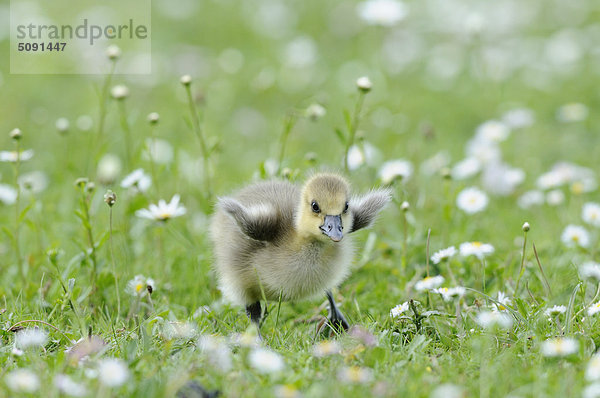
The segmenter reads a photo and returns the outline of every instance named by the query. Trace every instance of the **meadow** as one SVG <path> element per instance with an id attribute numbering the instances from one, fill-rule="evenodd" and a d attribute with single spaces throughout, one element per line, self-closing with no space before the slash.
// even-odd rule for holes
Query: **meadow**
<path id="1" fill-rule="evenodd" d="M 107 46 L 105 76 L 11 75 L 5 56 L 0 62 L 0 397 L 24 396 L 265 397 L 600 397 L 600 285 L 600 201 L 597 176 L 600 156 L 600 93 L 594 83 L 600 76 L 600 4 L 595 1 L 498 0 L 492 3 L 463 0 L 320 2 L 154 0 L 152 12 L 152 75 L 125 75 L 107 73 L 121 61 L 119 48 Z M 215 200 L 254 180 L 280 178 L 299 183 L 318 170 L 337 170 L 346 176 L 357 193 L 383 185 L 393 190 L 393 200 L 371 229 L 358 232 L 352 274 L 333 294 L 352 327 L 345 335 L 318 333 L 318 324 L 328 315 L 326 298 L 292 303 L 270 302 L 259 340 L 243 309 L 225 302 L 216 286 L 208 227 Z M 8 53 L 9 38 L 0 31 L 0 52 Z"/>

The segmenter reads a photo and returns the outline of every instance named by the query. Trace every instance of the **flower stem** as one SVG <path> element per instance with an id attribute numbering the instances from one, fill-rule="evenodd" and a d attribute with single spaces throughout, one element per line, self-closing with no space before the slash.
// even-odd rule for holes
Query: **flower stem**
<path id="1" fill-rule="evenodd" d="M 281 166 L 284 159 L 288 138 L 291 132 L 297 121 L 297 115 L 291 111 L 286 117 L 284 123 L 284 127 L 280 137 L 280 143 L 279 154 L 277 160 L 277 175 L 279 176 L 281 172 L 282 167 Z"/>
<path id="2" fill-rule="evenodd" d="M 349 126 L 349 136 L 346 145 L 344 159 L 344 165 L 346 173 L 350 172 L 349 171 L 349 163 L 348 154 L 350 149 L 354 144 L 357 130 L 360 119 L 360 115 L 364 102 L 366 92 L 362 91 L 359 91 L 359 96 L 356 103 L 353 115 L 352 120 Z"/>
<path id="3" fill-rule="evenodd" d="M 185 87 L 188 99 L 193 129 L 199 140 L 203 159 L 203 168 L 205 189 L 208 199 L 212 196 L 210 176 L 210 161 L 209 157 L 210 155 L 206 141 L 200 126 L 200 122 L 195 105 L 190 85 L 186 85 Z"/>
<path id="4" fill-rule="evenodd" d="M 524 265 L 525 253 L 527 241 L 527 233 L 528 232 L 524 231 L 524 238 L 522 250 L 522 255 L 520 267 L 520 270 L 515 289 L 515 296 L 517 295 L 521 278 L 523 276 L 524 272 Z"/>
<path id="5" fill-rule="evenodd" d="M 15 181 L 15 185 L 17 192 L 15 203 L 15 228 L 14 241 L 17 264 L 22 279 L 23 285 L 23 290 L 26 286 L 27 282 L 25 266 L 20 249 L 20 226 L 21 222 L 20 217 L 20 204 L 21 192 L 19 184 L 20 166 L 20 140 L 16 140 L 16 151 L 17 155 L 14 169 Z"/>
<path id="6" fill-rule="evenodd" d="M 112 207 L 109 207 L 109 242 L 112 264 L 112 270 L 115 283 L 116 294 L 117 300 L 117 322 L 120 315 L 120 293 L 116 271 L 116 266 L 115 261 L 113 241 L 113 212 Z"/>

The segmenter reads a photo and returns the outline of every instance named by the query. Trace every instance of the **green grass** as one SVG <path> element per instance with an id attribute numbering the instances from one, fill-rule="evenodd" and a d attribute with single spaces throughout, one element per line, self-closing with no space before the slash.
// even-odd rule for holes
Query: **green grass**
<path id="1" fill-rule="evenodd" d="M 476 67 L 480 49 L 540 35 L 546 39 L 562 28 L 590 29 L 600 10 L 589 0 L 582 18 L 564 19 L 545 13 L 499 37 L 487 36 L 462 42 L 458 35 L 423 27 L 435 25 L 418 2 L 411 2 L 411 14 L 399 28 L 368 27 L 359 22 L 344 39 L 330 25 L 335 18 L 354 20 L 354 6 L 309 1 L 289 3 L 295 21 L 276 37 L 264 36 L 257 29 L 252 5 L 230 2 L 203 2 L 188 19 L 172 21 L 159 9 L 153 11 L 153 56 L 156 63 L 153 76 L 113 76 L 111 84 L 127 84 L 131 96 L 121 101 L 107 99 L 105 131 L 98 135 L 99 98 L 106 77 L 9 75 L 8 60 L 1 61 L 0 150 L 16 149 L 8 133 L 17 126 L 24 132 L 19 147 L 36 150 L 33 158 L 20 164 L 0 163 L 0 183 L 15 187 L 15 172 L 44 171 L 49 186 L 38 194 L 23 190 L 16 204 L 0 204 L 0 397 L 16 395 L 7 385 L 9 371 L 26 367 L 41 379 L 42 389 L 30 395 L 60 396 L 53 383 L 56 374 L 66 374 L 85 385 L 89 396 L 173 396 L 191 380 L 226 397 L 282 395 L 277 388 L 285 385 L 307 397 L 386 396 L 428 397 L 443 383 L 459 386 L 466 396 L 579 397 L 586 386 L 585 371 L 600 339 L 597 316 L 588 316 L 585 310 L 597 297 L 598 282 L 582 279 L 577 269 L 585 261 L 598 261 L 600 232 L 589 225 L 589 248 L 567 248 L 559 237 L 567 224 L 585 225 L 580 216 L 583 203 L 598 200 L 598 190 L 577 194 L 564 184 L 565 201 L 558 206 L 542 205 L 523 209 L 516 204 L 522 193 L 535 188 L 536 178 L 562 160 L 597 170 L 600 144 L 597 87 L 597 57 L 585 55 L 571 66 L 551 66 L 546 88 L 534 88 L 523 76 L 530 65 L 520 66 L 507 78 L 496 81 Z M 411 179 L 393 183 L 394 201 L 382 214 L 372 230 L 358 232 L 353 272 L 334 294 L 350 323 L 364 328 L 377 339 L 375 346 L 350 335 L 331 337 L 341 345 L 341 352 L 325 357 L 314 356 L 313 347 L 324 339 L 314 331 L 326 312 L 325 299 L 283 304 L 269 303 L 269 314 L 261 329 L 265 344 L 284 358 L 284 370 L 262 375 L 248 360 L 253 348 L 234 343 L 234 335 L 254 332 L 243 310 L 225 303 L 217 289 L 207 228 L 216 196 L 225 195 L 255 178 L 266 178 L 265 161 L 281 154 L 280 137 L 290 116 L 294 115 L 281 166 L 288 178 L 299 183 L 314 169 L 342 170 L 345 145 L 334 132 L 339 129 L 346 138 L 356 128 L 356 143 L 367 141 L 379 150 L 379 159 L 347 174 L 357 193 L 381 184 L 377 170 L 384 160 L 404 158 L 416 167 Z M 442 169 L 428 177 L 418 167 L 442 149 L 451 156 L 451 165 L 464 158 L 464 148 L 478 125 L 520 105 L 532 109 L 536 116 L 534 125 L 515 131 L 500 145 L 503 161 L 526 172 L 526 180 L 507 196 L 493 196 L 483 212 L 469 216 L 456 207 L 456 195 L 467 186 L 482 186 L 478 176 L 462 181 L 444 178 Z M 438 294 L 415 291 L 414 284 L 427 275 L 427 254 L 468 241 L 488 242 L 496 249 L 483 263 L 474 257 L 453 256 L 448 265 L 467 293 L 461 299 L 446 303 Z M 424 44 L 423 55 L 397 74 L 391 72 L 382 60 L 381 49 L 394 28 L 418 33 Z M 446 90 L 427 73 L 427 50 L 449 41 L 464 50 L 464 67 Z M 319 50 L 314 65 L 302 70 L 286 66 L 281 54 L 291 39 L 308 34 Z M 485 329 L 476 323 L 477 314 L 492 306 L 500 290 L 513 299 L 506 311 L 514 321 L 510 330 Z M 164 223 L 139 219 L 135 211 L 179 193 L 187 214 Z M 89 375 L 103 358 L 120 357 L 131 371 L 127 383 L 111 390 Z M 14 324 L 22 326 L 39 326 L 50 334 L 47 344 L 14 355 Z M 222 336 L 231 351 L 231 366 L 224 370 L 214 364 L 216 356 L 199 349 L 200 336 Z M 107 346 L 81 363 L 74 363 L 65 350 L 87 335 L 101 336 Z M 146 138 L 166 139 L 174 149 L 174 161 L 155 165 L 142 155 Z M 548 358 L 541 351 L 543 340 L 561 336 L 574 337 L 580 348 L 568 357 Z M 555 119 L 558 106 L 579 101 L 591 110 L 586 120 L 567 124 Z M 123 177 L 139 167 L 152 175 L 153 185 L 144 193 L 119 187 Z M 97 162 L 108 153 L 118 155 L 123 167 L 113 182 L 98 181 Z M 128 294 L 127 283 L 139 274 L 155 279 L 151 300 Z M 244 66 L 234 74 L 219 67 L 219 57 L 228 47 L 241 50 Z M 353 82 L 364 74 L 374 80 L 355 125 L 352 118 L 359 93 Z M 373 375 L 363 383 L 340 381 L 339 372 L 355 366 Z M 170 322 L 190 322 L 194 335 L 180 339 L 168 335 Z M 183 73 L 192 75 L 191 93 L 198 123 L 191 116 L 187 93 L 178 80 Z M 302 112 L 315 101 L 327 108 L 326 116 L 312 122 Z M 389 317 L 391 307 L 415 299 L 418 316 L 411 309 L 398 318 Z M 453 286 L 447 266 L 429 263 L 429 274 L 445 276 L 444 286 Z M 567 305 L 567 312 L 550 323 L 543 310 L 554 305 Z M 531 223 L 524 254 L 524 273 L 515 292 L 521 265 L 524 221 Z M 112 212 L 112 241 L 109 207 L 102 198 L 109 188 L 118 196 Z M 273 84 L 259 89 L 255 81 L 261 73 L 273 73 Z M 77 127 L 76 119 L 88 114 L 94 122 L 89 132 Z M 54 122 L 65 116 L 71 123 L 67 133 L 56 132 Z M 192 52 L 202 61 L 188 64 L 174 56 Z M 210 185 L 203 174 L 204 154 L 209 154 Z M 150 112 L 158 112 L 161 120 L 153 127 L 145 119 Z M 95 188 L 74 185 L 81 176 L 94 182 Z M 535 245 L 550 291 L 546 287 L 531 244 Z M 0 41 L 0 52 L 8 52 L 8 40 Z M 401 210 L 403 200 L 411 205 L 406 213 Z M 524 3 L 541 7 L 541 0 Z"/>

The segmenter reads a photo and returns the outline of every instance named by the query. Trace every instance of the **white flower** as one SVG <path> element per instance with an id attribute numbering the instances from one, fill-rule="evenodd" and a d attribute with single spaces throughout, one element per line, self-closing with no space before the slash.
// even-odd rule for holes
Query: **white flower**
<path id="1" fill-rule="evenodd" d="M 583 263 L 580 268 L 580 270 L 581 276 L 589 278 L 592 277 L 600 281 L 600 263 L 589 261 L 587 262 Z"/>
<path id="2" fill-rule="evenodd" d="M 165 338 L 170 340 L 175 339 L 189 340 L 195 337 L 197 333 L 196 326 L 190 322 L 171 321 L 166 323 L 163 328 L 163 335 Z"/>
<path id="3" fill-rule="evenodd" d="M 502 312 L 483 311 L 478 313 L 476 319 L 477 323 L 482 327 L 488 329 L 496 327 L 503 329 L 508 329 L 512 326 L 513 320 L 511 316 L 506 313 Z"/>
<path id="4" fill-rule="evenodd" d="M 45 173 L 38 171 L 32 171 L 21 175 L 18 180 L 19 185 L 21 190 L 25 190 L 29 191 L 33 193 L 39 193 L 43 191 L 47 188 L 48 184 L 48 179 Z"/>
<path id="5" fill-rule="evenodd" d="M 30 347 L 43 347 L 47 342 L 48 338 L 48 334 L 45 330 L 37 328 L 26 328 L 17 332 L 15 336 L 15 347 L 22 349 L 26 349 Z"/>
<path id="6" fill-rule="evenodd" d="M 146 218 L 151 220 L 162 221 L 166 221 L 172 218 L 178 217 L 186 214 L 186 207 L 179 205 L 180 197 L 176 193 L 168 204 L 163 200 L 159 200 L 158 205 L 150 204 L 148 209 L 141 209 L 136 211 L 136 215 L 141 218 Z"/>
<path id="7" fill-rule="evenodd" d="M 501 152 L 499 147 L 495 142 L 481 139 L 474 138 L 468 141 L 466 147 L 466 153 L 467 157 L 472 157 L 478 159 L 481 164 L 483 165 L 494 162 L 499 162 L 501 158 Z"/>
<path id="8" fill-rule="evenodd" d="M 510 130 L 508 126 L 501 122 L 496 120 L 491 120 L 485 122 L 477 127 L 476 132 L 475 139 L 495 143 L 503 141 L 507 139 L 510 134 Z"/>
<path id="9" fill-rule="evenodd" d="M 422 162 L 420 166 L 420 171 L 427 176 L 431 176 L 439 172 L 450 164 L 450 155 L 446 150 L 442 150 L 431 157 Z"/>
<path id="10" fill-rule="evenodd" d="M 583 104 L 579 103 L 571 103 L 561 106 L 557 111 L 556 117 L 559 121 L 567 123 L 574 122 L 578 122 L 587 119 L 589 111 L 587 106 Z"/>
<path id="11" fill-rule="evenodd" d="M 122 169 L 121 162 L 120 158 L 116 155 L 111 153 L 107 153 L 99 160 L 97 168 L 97 180 L 103 184 L 109 185 L 116 181 Z M 131 186 L 132 175 L 135 173 L 139 173 L 138 170 L 140 170 L 143 174 L 143 170 L 138 169 L 124 179 L 121 186 L 126 182 Z M 138 187 L 142 185 L 139 181 L 139 178 L 136 176 L 138 179 Z M 147 183 L 151 183 L 149 177 Z"/>
<path id="12" fill-rule="evenodd" d="M 394 307 L 390 310 L 390 316 L 393 317 L 397 317 L 409 309 L 409 302 L 405 302 L 403 303 L 398 305 Z"/>
<path id="13" fill-rule="evenodd" d="M 550 191 L 546 194 L 546 201 L 549 205 L 553 206 L 557 206 L 563 203 L 565 199 L 565 196 L 563 192 L 559 189 L 555 189 Z"/>
<path id="14" fill-rule="evenodd" d="M 227 372 L 232 368 L 231 351 L 228 345 L 226 344 L 225 339 L 219 336 L 203 335 L 198 338 L 197 344 L 199 348 L 204 354 L 209 363 L 218 368 L 223 372 Z"/>
<path id="15" fill-rule="evenodd" d="M 86 387 L 82 384 L 74 381 L 68 376 L 63 374 L 59 374 L 55 376 L 54 381 L 56 388 L 64 394 L 73 397 L 82 397 L 87 395 L 87 391 Z"/>
<path id="16" fill-rule="evenodd" d="M 150 292 L 155 290 L 155 284 L 154 280 L 150 278 L 146 278 L 145 276 L 141 275 L 136 275 L 133 279 L 128 282 L 126 288 L 127 292 L 132 295 L 142 297 Z"/>
<path id="17" fill-rule="evenodd" d="M 564 338 L 551 338 L 546 340 L 542 343 L 541 350 L 543 355 L 549 357 L 555 357 L 568 356 L 577 352 L 579 348 L 579 344 L 577 340 L 572 338 L 566 337 Z"/>
<path id="18" fill-rule="evenodd" d="M 411 177 L 413 170 L 413 166 L 411 162 L 401 159 L 386 162 L 382 165 L 379 171 L 379 176 L 383 184 L 390 184 L 399 177 L 403 182 L 407 180 Z"/>
<path id="19" fill-rule="evenodd" d="M 252 367 L 261 373 L 273 373 L 278 372 L 284 369 L 285 364 L 281 356 L 275 352 L 269 349 L 265 348 L 255 348 L 249 355 L 249 361 Z"/>
<path id="20" fill-rule="evenodd" d="M 303 396 L 302 395 L 295 386 L 287 384 L 285 385 L 278 385 L 273 388 L 273 391 L 276 398 L 300 398 Z"/>
<path id="21" fill-rule="evenodd" d="M 100 361 L 98 365 L 98 378 L 101 383 L 109 387 L 118 387 L 124 384 L 129 379 L 129 370 L 126 364 L 122 360 L 115 358 L 108 358 Z"/>
<path id="22" fill-rule="evenodd" d="M 11 390 L 15 392 L 28 393 L 33 393 L 37 391 L 40 387 L 40 381 L 37 375 L 31 371 L 27 369 L 16 369 L 6 374 L 5 379 L 6 384 Z"/>
<path id="23" fill-rule="evenodd" d="M 313 348 L 313 355 L 317 357 L 323 357 L 340 353 L 341 349 L 340 344 L 335 341 L 331 340 L 328 340 L 317 343 Z"/>
<path id="24" fill-rule="evenodd" d="M 186 86 L 191 84 L 192 78 L 189 74 L 184 74 L 186 75 L 182 75 L 180 79 L 180 83 Z"/>
<path id="25" fill-rule="evenodd" d="M 468 157 L 455 164 L 451 170 L 451 175 L 453 179 L 458 180 L 462 180 L 467 179 L 477 174 L 481 169 L 481 163 L 477 158 L 473 157 Z"/>
<path id="26" fill-rule="evenodd" d="M 118 100 L 123 99 L 129 96 L 129 88 L 123 85 L 117 85 L 111 88 L 111 95 L 113 98 Z"/>
<path id="27" fill-rule="evenodd" d="M 348 156 L 348 166 L 349 170 L 355 170 L 365 164 L 371 165 L 375 159 L 379 156 L 378 151 L 374 146 L 367 142 L 363 142 L 362 146 L 355 145 L 351 146 L 348 151 L 347 158 Z"/>
<path id="28" fill-rule="evenodd" d="M 152 182 L 150 176 L 145 173 L 143 169 L 140 168 L 135 170 L 129 174 L 122 180 L 121 185 L 122 188 L 128 188 L 135 187 L 138 191 L 144 192 L 151 186 Z"/>
<path id="29" fill-rule="evenodd" d="M 356 84 L 359 89 L 363 91 L 367 91 L 371 90 L 372 86 L 372 82 L 371 81 L 368 77 L 364 76 L 362 77 L 361 77 L 356 80 Z"/>
<path id="30" fill-rule="evenodd" d="M 577 246 L 584 247 L 588 247 L 590 242 L 588 233 L 585 228 L 577 225 L 567 225 L 563 231 L 561 237 L 562 242 L 568 247 L 573 247 Z"/>
<path id="31" fill-rule="evenodd" d="M 373 25 L 377 25 L 389 27 L 394 25 L 403 20 L 406 16 L 408 12 L 407 6 L 402 2 L 395 0 L 368 0 L 358 4 L 357 9 L 359 17 L 368 24 Z"/>
<path id="32" fill-rule="evenodd" d="M 495 249 L 491 244 L 483 243 L 476 241 L 472 242 L 465 242 L 460 245 L 459 249 L 461 256 L 466 257 L 473 255 L 481 259 L 482 259 L 488 255 L 493 253 Z"/>
<path id="33" fill-rule="evenodd" d="M 508 111 L 502 116 L 502 120 L 508 127 L 516 129 L 521 128 L 532 126 L 535 121 L 535 117 L 533 111 L 529 109 L 525 108 L 517 108 Z"/>
<path id="34" fill-rule="evenodd" d="M 484 192 L 479 189 L 475 187 L 469 187 L 464 189 L 458 194 L 456 203 L 459 208 L 465 212 L 469 214 L 473 214 L 484 210 L 487 206 L 489 201 L 487 196 Z"/>
<path id="35" fill-rule="evenodd" d="M 465 396 L 463 388 L 453 384 L 446 383 L 440 385 L 434 389 L 429 398 L 461 398 Z"/>
<path id="36" fill-rule="evenodd" d="M 587 308 L 587 312 L 589 316 L 592 316 L 600 312 L 600 301 L 597 302 L 591 305 Z"/>
<path id="37" fill-rule="evenodd" d="M 536 182 L 538 188 L 543 189 L 543 190 L 556 188 L 568 183 L 573 184 L 572 188 L 576 193 L 589 192 L 595 190 L 597 185 L 595 179 L 595 174 L 593 170 L 567 162 L 558 162 L 553 166 L 551 170 L 539 176 Z"/>
<path id="38" fill-rule="evenodd" d="M 439 275 L 431 277 L 427 277 L 419 281 L 415 284 L 415 288 L 417 291 L 430 290 L 434 289 L 440 286 L 444 281 L 444 277 L 440 275 Z"/>
<path id="39" fill-rule="evenodd" d="M 497 303 L 493 303 L 492 305 L 494 309 L 495 312 L 504 311 L 508 310 L 507 309 L 506 307 L 512 303 L 512 300 L 504 293 L 500 291 L 497 294 L 497 300 L 496 298 Z"/>
<path id="40" fill-rule="evenodd" d="M 35 152 L 31 149 L 30 149 L 19 152 L 18 154 L 16 151 L 0 151 L 0 162 L 8 162 L 15 163 L 18 161 L 22 162 L 30 160 L 33 156 Z"/>
<path id="41" fill-rule="evenodd" d="M 62 133 L 67 132 L 70 126 L 69 120 L 63 117 L 60 118 L 55 121 L 55 126 L 58 131 Z"/>
<path id="42" fill-rule="evenodd" d="M 525 173 L 522 169 L 514 168 L 502 162 L 490 162 L 484 169 L 482 177 L 482 184 L 487 191 L 498 195 L 506 196 L 512 193 L 525 179 Z"/>
<path id="43" fill-rule="evenodd" d="M 121 50 L 118 46 L 113 44 L 114 45 L 109 45 L 106 50 L 106 55 L 109 59 L 114 60 L 120 57 L 121 55 Z"/>
<path id="44" fill-rule="evenodd" d="M 0 184 L 0 202 L 6 205 L 10 205 L 15 203 L 17 198 L 18 194 L 17 190 L 10 186 L 5 184 Z"/>
<path id="45" fill-rule="evenodd" d="M 146 140 L 146 149 L 143 153 L 144 160 L 149 160 L 154 162 L 158 164 L 168 164 L 173 160 L 174 154 L 173 148 L 170 143 L 164 140 L 160 139 L 150 138 Z"/>
<path id="46" fill-rule="evenodd" d="M 518 205 L 523 209 L 527 209 L 533 206 L 540 205 L 544 204 L 544 192 L 537 190 L 532 190 L 526 192 L 519 197 L 517 201 Z"/>
<path id="47" fill-rule="evenodd" d="M 596 382 L 589 385 L 584 388 L 582 394 L 582 398 L 600 398 L 600 383 Z"/>
<path id="48" fill-rule="evenodd" d="M 556 315 L 564 314 L 566 312 L 567 308 L 566 306 L 562 305 L 553 305 L 555 306 L 549 308 L 544 311 L 544 314 L 549 317 Z"/>
<path id="49" fill-rule="evenodd" d="M 595 227 L 600 227 L 600 204 L 593 202 L 588 202 L 583 205 L 582 212 L 582 217 L 583 221 Z"/>
<path id="50" fill-rule="evenodd" d="M 590 359 L 586 368 L 585 377 L 587 381 L 595 381 L 600 379 L 600 354 L 596 352 Z"/>
<path id="51" fill-rule="evenodd" d="M 454 256 L 457 252 L 456 248 L 454 246 L 450 246 L 450 247 L 440 250 L 434 253 L 431 257 L 431 261 L 435 264 L 437 264 L 444 260 L 448 259 Z"/>
<path id="52" fill-rule="evenodd" d="M 350 367 L 345 367 L 341 369 L 338 373 L 338 380 L 349 383 L 358 383 L 363 384 L 372 381 L 374 377 L 372 369 L 363 367 L 354 366 Z"/>
<path id="53" fill-rule="evenodd" d="M 445 288 L 447 287 L 442 287 L 435 289 L 432 290 L 432 292 L 440 294 L 444 300 L 445 301 L 450 301 L 455 297 L 461 297 L 466 293 L 466 289 L 464 287 L 460 286 L 455 286 L 457 287 Z"/>
<path id="54" fill-rule="evenodd" d="M 306 117 L 307 117 L 312 120 L 316 120 L 321 118 L 325 116 L 326 114 L 326 109 L 321 105 L 317 103 L 313 103 L 306 108 L 305 113 Z"/>

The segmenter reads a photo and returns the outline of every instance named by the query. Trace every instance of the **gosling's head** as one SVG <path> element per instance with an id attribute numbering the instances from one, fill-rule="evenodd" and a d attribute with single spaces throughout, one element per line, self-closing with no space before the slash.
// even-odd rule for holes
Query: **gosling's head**
<path id="1" fill-rule="evenodd" d="M 308 180 L 303 187 L 296 222 L 296 228 L 301 235 L 318 239 L 324 241 L 330 241 L 338 242 L 342 240 L 344 231 L 350 231 L 352 221 L 349 210 L 350 190 L 348 182 L 340 176 L 333 174 L 317 174 Z"/>

